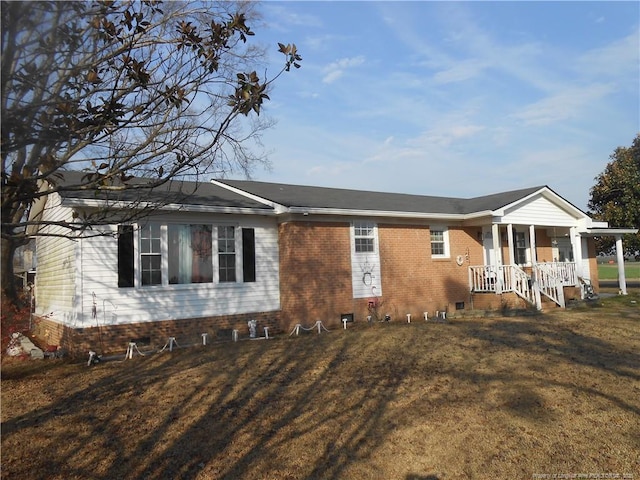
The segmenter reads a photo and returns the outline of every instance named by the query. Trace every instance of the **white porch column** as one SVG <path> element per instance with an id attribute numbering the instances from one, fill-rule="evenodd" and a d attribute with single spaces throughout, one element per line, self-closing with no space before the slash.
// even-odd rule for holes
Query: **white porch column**
<path id="1" fill-rule="evenodd" d="M 499 226 L 498 224 L 492 224 L 492 233 L 493 247 L 495 255 L 495 261 L 497 266 L 501 266 L 503 264 L 501 246 Z"/>
<path id="2" fill-rule="evenodd" d="M 503 276 L 501 243 L 499 225 L 497 224 L 492 224 L 492 237 L 494 254 L 496 265 L 495 264 L 497 277 L 496 280 L 496 294 L 502 293 L 503 287 Z"/>
<path id="3" fill-rule="evenodd" d="M 583 273 L 582 250 L 582 239 L 575 227 L 571 227 L 570 230 L 571 242 L 573 254 L 573 258 L 576 266 L 576 276 L 580 278 L 584 278 L 587 276 Z M 579 280 L 576 285 L 577 287 L 579 284 Z"/>
<path id="4" fill-rule="evenodd" d="M 508 287 L 509 289 L 513 289 L 515 285 L 516 281 L 516 273 L 513 266 L 516 265 L 515 257 L 514 253 L 513 230 L 513 224 L 507 224 L 507 236 L 509 259 L 506 265 L 512 265 L 508 269 L 510 276 L 509 280 L 510 284 Z"/>
<path id="5" fill-rule="evenodd" d="M 622 295 L 627 295 L 626 278 L 625 274 L 624 255 L 622 237 L 622 235 L 617 234 L 619 235 L 615 235 L 616 245 L 616 253 L 618 268 L 618 279 L 619 283 L 620 291 Z"/>
<path id="6" fill-rule="evenodd" d="M 515 252 L 513 242 L 513 225 L 508 223 L 507 228 L 508 245 L 509 259 L 508 264 L 512 265 L 516 265 L 515 258 Z"/>
<path id="7" fill-rule="evenodd" d="M 542 308 L 540 289 L 539 281 L 538 276 L 538 271 L 535 267 L 537 263 L 536 241 L 535 236 L 535 225 L 529 225 L 529 239 L 531 256 L 532 274 L 532 289 L 534 296 L 537 310 L 541 310 Z"/>
<path id="8" fill-rule="evenodd" d="M 530 225 L 529 230 L 530 243 L 531 259 L 532 266 L 536 264 L 537 262 L 536 244 L 535 233 L 535 225 Z"/>

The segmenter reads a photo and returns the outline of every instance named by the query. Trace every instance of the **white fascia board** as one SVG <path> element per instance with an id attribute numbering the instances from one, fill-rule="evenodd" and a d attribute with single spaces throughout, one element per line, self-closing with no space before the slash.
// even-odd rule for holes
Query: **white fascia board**
<path id="1" fill-rule="evenodd" d="M 292 214 L 313 215 L 353 216 L 364 217 L 379 217 L 402 218 L 434 219 L 439 220 L 444 220 L 461 221 L 484 216 L 491 215 L 491 212 L 478 212 L 471 214 L 453 214 L 431 213 L 416 212 L 396 211 L 359 210 L 328 208 L 319 208 L 289 207 L 288 212 Z"/>
<path id="2" fill-rule="evenodd" d="M 270 207 L 274 209 L 276 213 L 285 213 L 289 210 L 287 207 L 278 203 L 253 194 L 247 192 L 241 189 L 236 188 L 211 178 L 210 182 L 214 185 L 218 186 L 235 193 L 263 204 Z"/>
<path id="3" fill-rule="evenodd" d="M 148 202 L 139 202 L 135 203 L 129 202 L 109 202 L 107 203 L 102 200 L 88 199 L 71 199 L 67 198 L 62 201 L 63 206 L 74 208 L 102 208 L 107 207 L 115 210 L 119 209 L 146 208 L 155 208 L 160 211 L 183 211 L 199 213 L 249 214 L 255 214 L 267 216 L 275 216 L 275 212 L 272 210 L 256 208 L 226 207 L 202 205 L 178 204 L 168 204 L 160 206 L 156 204 Z"/>
<path id="4" fill-rule="evenodd" d="M 636 234 L 639 230 L 636 228 L 591 228 L 580 234 L 586 236 L 606 236 L 615 235 Z"/>

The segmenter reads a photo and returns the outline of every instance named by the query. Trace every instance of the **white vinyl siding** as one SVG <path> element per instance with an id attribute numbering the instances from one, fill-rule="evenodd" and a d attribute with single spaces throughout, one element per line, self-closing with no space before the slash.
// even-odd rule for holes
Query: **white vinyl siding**
<path id="1" fill-rule="evenodd" d="M 256 282 L 242 282 L 242 262 L 238 258 L 237 273 L 237 282 L 221 283 L 217 282 L 203 283 L 167 284 L 144 287 L 137 283 L 135 288 L 119 288 L 117 269 L 117 240 L 112 237 L 98 237 L 83 240 L 84 256 L 84 285 L 83 308 L 85 312 L 91 312 L 95 294 L 97 318 L 92 319 L 90 314 L 85 316 L 85 325 L 130 323 L 270 311 L 280 309 L 277 226 L 275 220 L 257 217 L 213 218 L 209 216 L 182 214 L 164 219 L 154 218 L 154 222 L 161 224 L 207 224 L 214 225 L 224 222 L 254 228 Z M 238 229 L 236 242 L 237 257 L 241 257 L 241 236 Z M 217 272 L 217 259 L 213 267 Z M 139 232 L 135 231 L 136 244 Z"/>
<path id="2" fill-rule="evenodd" d="M 183 224 L 214 224 L 224 222 L 255 229 L 255 282 L 242 282 L 241 235 L 237 230 L 238 281 L 229 283 L 208 283 L 168 284 L 168 279 L 163 279 L 165 285 L 141 286 L 139 272 L 139 230 L 135 228 L 136 285 L 132 288 L 118 288 L 118 256 L 117 225 L 102 228 L 111 234 L 74 241 L 63 239 L 47 239 L 49 249 L 43 259 L 42 271 L 39 264 L 36 280 L 42 289 L 38 296 L 40 313 L 51 313 L 52 320 L 74 327 L 92 327 L 104 325 L 133 323 L 274 311 L 280 310 L 278 231 L 275 219 L 241 216 L 213 218 L 209 215 L 183 214 L 163 218 L 155 217 L 154 222 L 164 225 L 168 223 Z M 168 269 L 168 262 L 163 262 L 163 268 Z M 217 260 L 212 268 L 217 269 Z"/>
<path id="3" fill-rule="evenodd" d="M 560 226 L 572 226 L 576 224 L 577 219 L 567 211 L 561 208 L 543 196 L 538 196 L 518 205 L 505 213 L 500 222 L 504 224 L 509 224 Z"/>
<path id="4" fill-rule="evenodd" d="M 35 284 L 37 299 L 35 313 L 39 315 L 48 315 L 67 325 L 74 326 L 78 319 L 76 306 L 79 299 L 76 289 L 76 268 L 78 242 L 71 239 L 58 236 L 38 236 L 36 240 L 37 272 L 35 279 Z M 52 195 L 43 214 L 43 221 L 72 221 L 71 211 L 59 206 L 59 199 L 57 195 Z M 69 230 L 56 226 L 44 227 L 42 233 L 54 235 L 69 235 Z"/>
<path id="5" fill-rule="evenodd" d="M 378 230 L 376 225 L 372 222 L 360 221 L 354 221 L 351 226 L 350 230 L 351 244 L 351 260 L 352 280 L 353 298 L 368 298 L 382 295 L 380 260 L 378 245 Z"/>

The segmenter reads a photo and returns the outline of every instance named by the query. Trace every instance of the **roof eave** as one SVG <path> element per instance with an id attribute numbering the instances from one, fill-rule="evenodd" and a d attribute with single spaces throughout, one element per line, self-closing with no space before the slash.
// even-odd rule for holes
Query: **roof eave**
<path id="1" fill-rule="evenodd" d="M 138 209 L 153 208 L 162 211 L 184 211 L 196 213 L 212 213 L 235 214 L 257 214 L 267 216 L 276 216 L 274 209 L 264 208 L 234 207 L 205 205 L 187 204 L 176 204 L 176 203 L 160 205 L 150 202 L 135 202 L 113 201 L 115 202 L 108 202 L 109 209 Z M 73 198 L 64 198 L 61 205 L 72 208 L 104 208 L 107 203 L 102 200 Z"/>
<path id="2" fill-rule="evenodd" d="M 605 236 L 614 235 L 637 234 L 640 229 L 634 228 L 589 228 L 582 232 L 581 231 L 581 235 L 586 236 Z"/>
<path id="3" fill-rule="evenodd" d="M 450 220 L 461 221 L 492 215 L 491 211 L 476 212 L 469 214 L 438 213 L 428 212 L 387 211 L 354 209 L 327 208 L 307 207 L 298 207 L 288 207 L 288 213 L 294 214 L 311 215 L 322 215 L 345 216 L 406 218 Z"/>

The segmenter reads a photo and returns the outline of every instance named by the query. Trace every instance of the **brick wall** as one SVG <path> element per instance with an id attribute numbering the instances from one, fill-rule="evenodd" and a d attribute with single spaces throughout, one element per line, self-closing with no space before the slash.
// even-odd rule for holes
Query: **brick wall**
<path id="1" fill-rule="evenodd" d="M 89 350 L 108 355 L 126 352 L 129 342 L 134 341 L 138 344 L 140 349 L 161 349 L 168 341 L 169 337 L 174 337 L 178 345 L 184 346 L 202 343 L 202 333 L 207 333 L 207 343 L 219 340 L 232 340 L 232 330 L 238 330 L 240 338 L 249 337 L 248 321 L 254 318 L 257 322 L 257 336 L 264 336 L 263 326 L 269 327 L 269 335 L 281 333 L 279 317 L 281 312 L 262 312 L 259 313 L 160 321 L 84 328 L 70 328 L 46 318 L 37 318 L 35 333 L 50 345 L 57 345 L 65 349 L 73 357 L 81 357 L 87 355 Z"/>
<path id="2" fill-rule="evenodd" d="M 282 328 L 290 330 L 298 323 L 306 327 L 312 326 L 318 319 L 325 325 L 340 324 L 340 314 L 353 312 L 357 303 L 352 297 L 350 242 L 350 223 L 342 222 L 329 223 L 311 222 L 287 222 L 279 225 L 280 257 L 280 291 L 282 315 Z"/>
<path id="3" fill-rule="evenodd" d="M 457 305 L 466 309 L 470 308 L 470 301 L 468 281 L 468 266 L 483 264 L 482 245 L 478 239 L 481 232 L 479 228 L 460 228 L 450 227 L 448 231 L 450 248 L 450 258 L 440 259 L 431 257 L 430 231 L 427 226 L 379 225 L 380 246 L 384 307 L 393 317 L 404 320 L 409 312 L 413 318 L 422 318 L 425 311 L 432 315 L 437 311 L 455 312 Z M 461 254 L 464 263 L 458 266 L 456 259 Z"/>
<path id="4" fill-rule="evenodd" d="M 467 266 L 482 264 L 482 246 L 479 240 L 480 228 L 449 228 L 450 259 L 431 259 L 429 226 L 379 224 L 378 229 L 383 293 L 377 313 L 381 317 L 388 312 L 394 320 L 406 320 L 406 314 L 411 313 L 413 318 L 422 318 L 424 310 L 433 315 L 436 310 L 455 311 L 456 303 L 464 303 L 464 308 L 470 308 Z M 280 225 L 280 273 L 283 329 L 292 329 L 298 322 L 307 328 L 320 319 L 326 326 L 339 326 L 342 313 L 354 313 L 356 321 L 364 321 L 369 313 L 367 298 L 354 299 L 352 291 L 350 223 L 288 222 Z M 462 266 L 457 265 L 455 258 L 462 254 L 464 261 Z"/>

